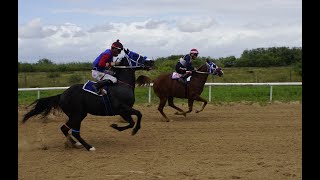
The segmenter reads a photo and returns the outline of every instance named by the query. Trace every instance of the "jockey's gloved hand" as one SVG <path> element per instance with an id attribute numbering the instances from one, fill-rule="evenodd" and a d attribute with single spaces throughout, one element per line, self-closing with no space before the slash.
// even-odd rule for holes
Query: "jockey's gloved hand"
<path id="1" fill-rule="evenodd" d="M 110 62 L 106 63 L 106 67 L 116 66 L 114 65 L 119 64 L 119 62 L 111 62 L 109 63 Z"/>

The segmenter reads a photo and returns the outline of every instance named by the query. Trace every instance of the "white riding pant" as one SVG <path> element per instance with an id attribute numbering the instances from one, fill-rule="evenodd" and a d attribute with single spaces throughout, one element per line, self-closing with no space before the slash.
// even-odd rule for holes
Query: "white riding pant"
<path id="1" fill-rule="evenodd" d="M 92 70 L 92 77 L 98 81 L 103 80 L 110 80 L 114 83 L 118 82 L 117 81 L 117 79 L 113 76 L 109 74 L 95 70 Z"/>

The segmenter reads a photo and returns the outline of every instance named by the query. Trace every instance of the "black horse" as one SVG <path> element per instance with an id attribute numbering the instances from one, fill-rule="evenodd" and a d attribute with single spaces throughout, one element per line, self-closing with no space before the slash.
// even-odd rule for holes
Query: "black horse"
<path id="1" fill-rule="evenodd" d="M 115 84 L 107 87 L 107 95 L 100 95 L 94 94 L 82 88 L 87 84 L 76 84 L 71 86 L 62 93 L 57 95 L 38 99 L 32 103 L 33 107 L 29 112 L 24 115 L 22 122 L 25 123 L 30 117 L 41 114 L 43 118 L 48 115 L 53 108 L 60 108 L 68 117 L 68 121 L 61 126 L 61 130 L 66 137 L 68 143 L 78 147 L 82 145 L 88 150 L 95 150 L 95 148 L 87 143 L 80 135 L 80 128 L 82 120 L 86 117 L 88 113 L 97 116 L 109 116 L 120 115 L 129 125 L 120 128 L 117 124 L 112 124 L 111 127 L 119 131 L 125 130 L 129 128 L 133 128 L 132 135 L 135 135 L 141 127 L 141 121 L 142 115 L 140 111 L 133 108 L 135 101 L 134 88 L 135 90 L 135 70 L 149 70 L 154 66 L 154 61 L 146 59 L 147 58 L 127 49 L 123 58 L 121 58 L 119 65 L 113 67 L 115 72 L 115 76 L 119 81 Z M 131 115 L 137 116 L 136 126 L 134 127 L 135 123 L 132 118 Z M 69 134 L 69 130 L 72 130 L 71 134 Z"/>

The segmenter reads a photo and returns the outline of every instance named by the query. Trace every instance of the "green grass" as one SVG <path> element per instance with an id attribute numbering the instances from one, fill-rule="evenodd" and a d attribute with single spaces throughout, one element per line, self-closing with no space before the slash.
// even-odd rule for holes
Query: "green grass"
<path id="1" fill-rule="evenodd" d="M 268 103 L 270 99 L 270 86 L 214 86 L 211 90 L 211 103 L 216 104 L 222 103 L 241 102 L 253 103 L 256 102 L 262 104 Z M 287 102 L 297 101 L 300 102 L 302 101 L 302 86 L 273 86 L 272 101 Z M 29 104 L 36 100 L 38 96 L 38 91 L 18 91 L 18 105 L 24 105 Z M 149 87 L 137 87 L 135 90 L 135 94 L 136 104 L 141 104 L 148 103 L 148 98 Z M 44 90 L 40 92 L 40 97 L 46 97 L 55 95 L 63 92 L 65 90 Z M 151 91 L 151 104 L 159 104 L 159 99 L 154 93 L 152 88 Z M 209 100 L 209 88 L 207 85 L 201 95 L 201 96 L 207 100 Z M 183 99 L 175 98 L 174 103 L 187 103 L 187 99 Z"/>
<path id="2" fill-rule="evenodd" d="M 266 68 L 244 67 L 241 68 L 223 68 L 224 73 L 224 77 L 210 76 L 208 77 L 207 82 L 235 83 L 250 83 L 255 82 L 259 83 L 264 82 L 301 82 L 303 78 L 296 73 L 297 72 L 292 71 L 290 76 L 291 67 L 272 67 Z M 88 80 L 94 80 L 91 76 L 91 71 L 77 71 L 75 72 L 65 72 L 61 73 L 56 76 L 49 72 L 18 73 L 18 87 L 21 88 L 48 87 L 62 87 L 69 86 L 76 83 L 84 83 Z M 148 71 L 142 70 L 136 72 L 136 78 L 140 75 L 145 75 L 153 79 L 154 79 L 162 73 L 165 73 L 156 69 Z"/>
<path id="3" fill-rule="evenodd" d="M 241 68 L 223 68 L 224 76 L 220 78 L 216 76 L 209 76 L 206 82 L 229 83 L 251 83 L 255 82 L 259 83 L 266 82 L 301 82 L 302 78 L 296 72 L 292 71 L 291 67 L 273 67 L 265 68 L 243 67 Z M 21 88 L 48 87 L 66 87 L 76 83 L 84 83 L 88 80 L 93 80 L 91 76 L 91 71 L 78 71 L 74 72 L 66 72 L 57 74 L 41 72 L 27 73 L 18 73 L 18 87 Z M 254 102 L 265 103 L 269 102 L 270 86 L 212 86 L 211 103 L 248 102 Z M 302 101 L 302 86 L 273 86 L 273 95 L 272 100 L 284 102 L 297 101 Z M 18 91 L 18 104 L 28 104 L 37 99 L 38 93 L 37 91 Z M 148 87 L 142 87 L 135 90 L 136 102 L 137 104 L 148 103 Z M 143 74 L 153 79 L 163 73 L 156 69 L 148 71 L 136 71 L 136 77 Z M 40 92 L 40 97 L 45 97 L 59 94 L 65 90 L 46 90 Z M 151 104 L 158 104 L 159 100 L 151 90 Z M 202 97 L 208 100 L 208 88 L 207 85 L 202 93 Z M 187 103 L 187 99 L 175 99 L 174 102 L 181 103 Z"/>

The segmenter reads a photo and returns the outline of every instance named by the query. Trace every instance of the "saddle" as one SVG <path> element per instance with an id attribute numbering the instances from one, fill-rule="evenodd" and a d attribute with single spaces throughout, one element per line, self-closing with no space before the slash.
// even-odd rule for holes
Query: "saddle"
<path id="1" fill-rule="evenodd" d="M 96 82 L 89 80 L 87 80 L 86 84 L 85 82 L 82 88 L 83 90 L 91 93 L 98 96 L 102 96 L 105 94 L 98 94 L 93 90 L 92 85 L 95 84 L 96 84 Z M 103 89 L 104 87 L 105 93 L 106 93 L 108 89 L 108 86 L 104 86 Z"/>

